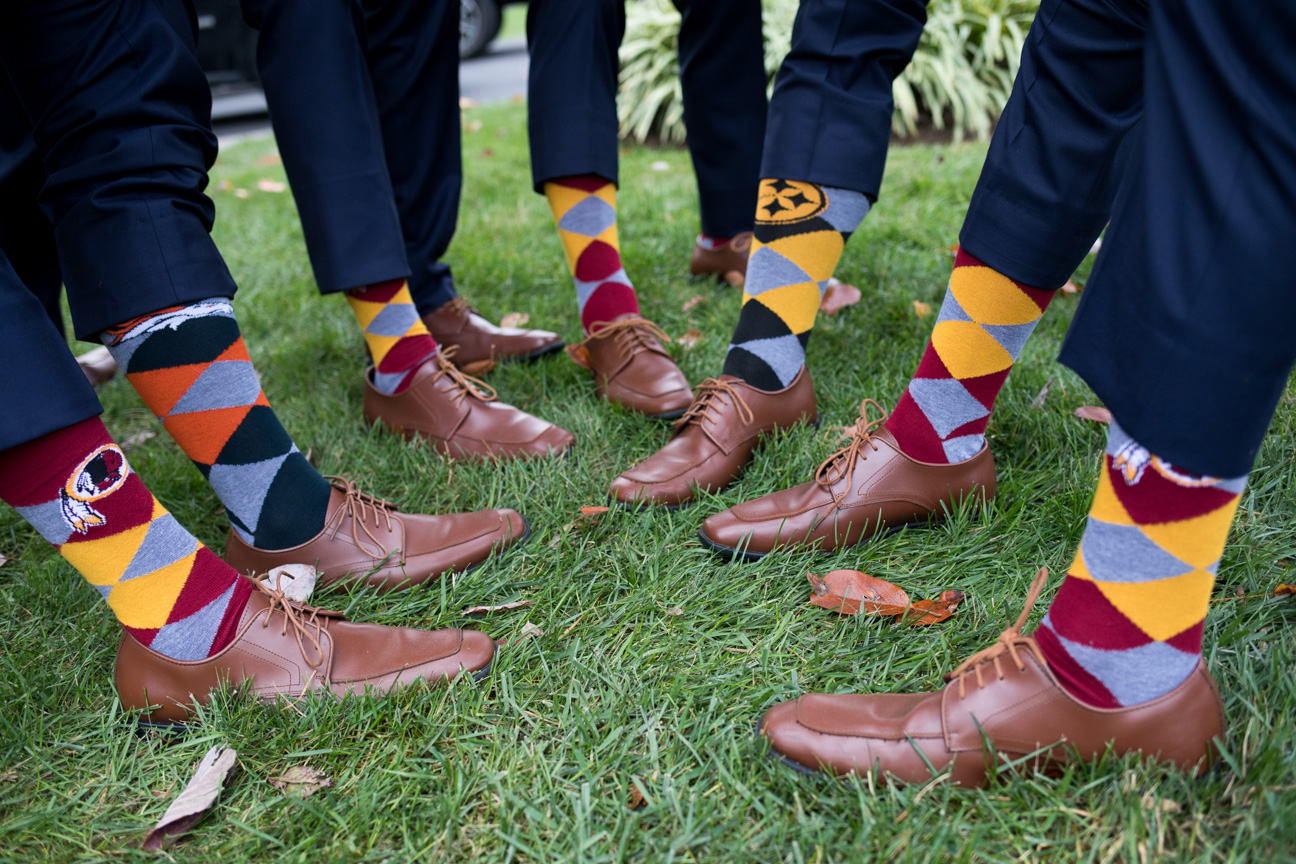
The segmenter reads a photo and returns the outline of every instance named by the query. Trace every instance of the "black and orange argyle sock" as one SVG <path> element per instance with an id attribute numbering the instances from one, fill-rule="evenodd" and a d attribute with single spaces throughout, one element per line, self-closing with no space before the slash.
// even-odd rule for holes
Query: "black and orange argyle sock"
<path id="1" fill-rule="evenodd" d="M 105 331 L 102 338 L 120 367 L 151 410 L 211 484 L 224 505 L 233 528 L 245 542 L 262 549 L 282 549 L 303 543 L 322 531 L 331 490 L 330 484 L 308 463 L 280 423 L 261 388 L 229 301 L 221 297 L 173 308 L 139 317 Z"/>
<path id="2" fill-rule="evenodd" d="M 11 505 L 98 590 L 122 625 L 140 642 L 167 656 L 182 661 L 201 660 L 224 649 L 234 639 L 243 610 L 254 587 L 181 526 L 151 494 L 96 416 L 0 452 L 0 497 Z"/>

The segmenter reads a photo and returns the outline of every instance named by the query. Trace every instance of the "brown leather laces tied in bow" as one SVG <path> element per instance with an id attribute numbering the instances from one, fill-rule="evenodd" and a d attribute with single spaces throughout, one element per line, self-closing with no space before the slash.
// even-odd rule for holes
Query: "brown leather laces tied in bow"
<path id="1" fill-rule="evenodd" d="M 658 325 L 642 317 L 632 317 L 611 322 L 597 321 L 591 324 L 591 334 L 586 341 L 616 337 L 619 346 L 628 354 L 633 355 L 644 350 L 657 350 L 647 342 L 645 337 L 652 335 L 662 342 L 669 342 L 670 338 Z"/>
<path id="2" fill-rule="evenodd" d="M 284 618 L 280 635 L 285 635 L 290 625 L 293 629 L 302 657 L 311 668 L 317 668 L 326 660 L 320 638 L 326 623 L 320 619 L 344 619 L 343 613 L 323 609 L 300 603 L 285 596 L 282 586 L 283 573 L 276 575 L 276 588 L 270 588 L 257 579 L 250 580 L 256 588 L 266 595 L 269 601 L 268 612 L 261 627 L 268 627 L 276 612 Z M 316 659 L 312 660 L 305 646 L 308 642 L 312 645 Z"/>
<path id="3" fill-rule="evenodd" d="M 694 399 L 685 414 L 674 422 L 672 429 L 677 431 L 692 422 L 699 422 L 711 416 L 711 410 L 720 410 L 715 403 L 721 394 L 728 395 L 734 403 L 743 424 L 751 424 L 754 420 L 754 414 L 739 391 L 727 382 L 714 378 L 707 378 L 696 387 Z"/>
<path id="4" fill-rule="evenodd" d="M 362 531 L 368 540 L 388 556 L 392 553 L 369 528 L 370 516 L 376 529 L 384 527 L 389 533 L 392 529 L 391 513 L 399 509 L 382 498 L 359 491 L 349 479 L 335 475 L 325 475 L 327 480 L 344 495 L 343 506 L 336 508 L 325 525 L 330 537 L 335 537 L 347 516 L 351 518 L 351 536 L 358 547 L 361 543 L 357 530 Z"/>
<path id="5" fill-rule="evenodd" d="M 846 491 L 850 489 L 856 460 L 868 457 L 863 447 L 868 446 L 874 451 L 878 450 L 878 445 L 871 436 L 871 432 L 886 422 L 889 414 L 880 404 L 870 398 L 865 398 L 861 404 L 860 416 L 856 423 L 851 442 L 831 455 L 820 465 L 815 474 L 815 483 L 832 494 L 835 503 L 840 503 L 840 497 L 831 491 L 832 486 L 844 477 Z M 880 416 L 870 419 L 868 415 L 870 406 L 876 410 Z"/>
<path id="6" fill-rule="evenodd" d="M 466 374 L 450 362 L 460 348 L 456 345 L 440 347 L 435 361 L 436 373 L 433 378 L 434 382 L 442 378 L 449 378 L 457 391 L 452 398 L 457 408 L 469 395 L 483 402 L 497 401 L 498 394 L 492 387 L 480 379 Z"/>
<path id="7" fill-rule="evenodd" d="M 1006 653 L 1020 670 L 1026 669 L 1018 650 L 1024 649 L 1034 654 L 1042 665 L 1046 662 L 1033 638 L 1023 635 L 1021 631 L 1025 625 L 1033 606 L 1047 581 L 1050 572 L 1043 566 L 1035 576 L 1028 594 L 1024 608 L 1014 625 L 1002 632 L 995 643 L 971 656 L 955 669 L 944 676 L 946 681 L 959 680 L 959 699 L 966 698 L 965 679 L 968 674 L 975 674 L 978 689 L 984 689 L 985 683 L 981 670 L 987 663 L 994 666 L 997 680 L 1001 680 L 1004 676 L 1001 660 Z"/>

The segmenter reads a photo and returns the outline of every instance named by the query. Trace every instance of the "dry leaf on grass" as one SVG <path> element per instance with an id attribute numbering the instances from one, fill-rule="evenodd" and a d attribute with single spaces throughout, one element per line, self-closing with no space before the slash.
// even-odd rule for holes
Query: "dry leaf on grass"
<path id="1" fill-rule="evenodd" d="M 160 850 L 172 844 L 191 829 L 215 802 L 230 771 L 236 763 L 237 755 L 235 749 L 213 746 L 203 757 L 189 782 L 168 808 L 159 821 L 144 839 L 143 848 L 150 851 Z"/>
<path id="2" fill-rule="evenodd" d="M 696 295 L 685 301 L 681 308 L 681 311 L 687 312 L 707 300 L 708 298 L 702 295 Z"/>
<path id="3" fill-rule="evenodd" d="M 461 368 L 463 372 L 469 375 L 479 377 L 488 373 L 494 369 L 497 364 L 493 359 L 487 358 L 481 360 L 465 363 Z"/>
<path id="4" fill-rule="evenodd" d="M 285 596 L 300 603 L 306 603 L 310 598 L 317 581 L 318 575 L 314 566 L 307 564 L 285 564 L 271 569 L 261 581 L 263 585 L 273 590 L 279 588 L 283 590 Z"/>
<path id="5" fill-rule="evenodd" d="M 236 198 L 245 199 L 249 198 L 249 193 L 247 189 L 241 188 L 237 188 L 233 191 Z"/>
<path id="6" fill-rule="evenodd" d="M 932 310 L 929 304 L 918 300 L 912 300 L 912 307 L 916 316 L 920 319 L 924 319 L 930 315 Z"/>
<path id="7" fill-rule="evenodd" d="M 681 607 L 677 606 L 671 609 L 667 614 L 673 617 L 683 615 L 684 611 Z"/>
<path id="8" fill-rule="evenodd" d="M 272 193 L 282 193 L 287 189 L 287 185 L 280 181 L 274 180 L 270 178 L 263 178 L 257 181 L 257 188 L 262 191 Z"/>
<path id="9" fill-rule="evenodd" d="M 157 431 L 146 430 L 129 436 L 119 443 L 123 453 L 128 453 L 143 443 L 157 436 Z"/>
<path id="10" fill-rule="evenodd" d="M 692 348 L 701 340 L 702 334 L 695 328 L 690 328 L 682 335 L 674 340 L 679 344 L 687 348 Z"/>
<path id="11" fill-rule="evenodd" d="M 814 574 L 807 574 L 813 590 L 809 603 L 846 615 L 853 615 L 862 610 L 887 615 L 901 615 L 909 605 L 908 595 L 896 585 L 856 570 L 836 570 L 828 573 L 821 579 Z"/>
<path id="12" fill-rule="evenodd" d="M 650 170 L 657 172 L 665 172 L 670 170 L 670 164 L 664 161 L 655 161 L 650 164 Z"/>
<path id="13" fill-rule="evenodd" d="M 1285 584 L 1279 584 L 1273 592 L 1274 596 L 1287 596 L 1296 595 L 1296 586 Z"/>
<path id="14" fill-rule="evenodd" d="M 834 315 L 842 309 L 857 304 L 862 296 L 860 290 L 854 286 L 839 281 L 831 277 L 821 299 L 820 311 L 828 315 Z"/>
<path id="15" fill-rule="evenodd" d="M 594 524 L 601 517 L 610 511 L 608 506 L 590 505 L 580 507 L 580 513 L 575 520 L 565 528 L 584 527 L 588 527 Z"/>
<path id="16" fill-rule="evenodd" d="M 941 622 L 951 617 L 965 596 L 963 592 L 955 590 L 948 590 L 942 592 L 939 598 L 935 600 L 921 600 L 913 602 L 908 610 L 904 615 L 904 623 L 916 626 L 925 626 Z"/>
<path id="17" fill-rule="evenodd" d="M 1060 290 L 1062 294 L 1068 295 L 1078 293 L 1083 289 L 1072 281 L 1068 280 Z"/>
<path id="18" fill-rule="evenodd" d="M 961 248 L 959 243 L 956 243 L 948 247 L 948 251 L 951 256 L 956 256 Z"/>
<path id="19" fill-rule="evenodd" d="M 1092 421 L 1105 424 L 1110 424 L 1112 416 L 1109 410 L 1103 407 L 1097 406 L 1082 406 L 1074 410 L 1074 415 L 1080 419 Z"/>
<path id="20" fill-rule="evenodd" d="M 1049 379 L 1031 403 L 1032 407 L 1036 409 L 1043 409 L 1052 386 L 1052 379 Z"/>
<path id="21" fill-rule="evenodd" d="M 465 131 L 472 133 L 478 132 L 482 129 L 483 125 L 482 121 L 474 119 L 464 124 Z"/>
<path id="22" fill-rule="evenodd" d="M 276 788 L 303 798 L 311 796 L 320 789 L 333 786 L 333 782 L 323 771 L 305 766 L 295 766 L 285 771 L 281 776 L 270 778 L 269 782 Z"/>
<path id="23" fill-rule="evenodd" d="M 227 178 L 221 180 L 217 185 L 217 189 L 224 191 L 230 191 L 234 188 L 232 182 Z"/>
<path id="24" fill-rule="evenodd" d="M 495 605 L 482 605 L 466 608 L 460 615 L 466 615 L 495 612 L 531 606 L 534 605 L 534 601 L 526 600 L 521 600 L 513 602 Z"/>
<path id="25" fill-rule="evenodd" d="M 494 156 L 494 150 L 490 148 L 486 148 L 481 151 L 480 156 L 483 158 L 489 158 Z"/>
<path id="26" fill-rule="evenodd" d="M 1095 254 L 1099 252 L 1101 248 L 1103 242 L 1101 236 L 1095 240 L 1090 249 L 1089 254 Z"/>
<path id="27" fill-rule="evenodd" d="M 638 785 L 632 782 L 631 789 L 627 805 L 628 809 L 634 810 L 645 806 L 647 802 L 643 792 L 639 789 Z"/>
<path id="28" fill-rule="evenodd" d="M 546 631 L 529 621 L 526 621 L 517 638 L 513 641 L 519 641 L 523 639 L 534 637 L 542 637 Z"/>
<path id="29" fill-rule="evenodd" d="M 266 166 L 282 164 L 282 158 L 278 152 L 271 152 L 259 158 L 256 163 L 259 166 Z"/>
<path id="30" fill-rule="evenodd" d="M 500 322 L 500 327 L 515 328 L 524 327 L 529 321 L 529 314 L 524 312 L 512 312 L 503 316 Z"/>
<path id="31" fill-rule="evenodd" d="M 7 562 L 11 559 L 0 553 L 0 567 L 4 566 Z"/>

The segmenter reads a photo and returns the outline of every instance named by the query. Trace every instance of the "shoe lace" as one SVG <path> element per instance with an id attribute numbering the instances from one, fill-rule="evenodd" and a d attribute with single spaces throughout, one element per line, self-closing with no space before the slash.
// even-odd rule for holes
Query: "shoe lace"
<path id="1" fill-rule="evenodd" d="M 351 536 L 357 546 L 361 546 L 360 531 L 387 556 L 392 553 L 369 528 L 371 518 L 374 528 L 385 527 L 389 533 L 392 527 L 391 513 L 398 509 L 388 501 L 360 491 L 349 479 L 334 475 L 325 475 L 327 480 L 344 495 L 343 505 L 335 510 L 326 522 L 325 529 L 331 538 L 335 538 L 347 516 L 351 521 Z"/>
<path id="2" fill-rule="evenodd" d="M 1024 608 L 1016 622 L 1010 627 L 1002 632 L 994 644 L 974 654 L 955 669 L 944 676 L 947 681 L 958 680 L 960 700 L 966 697 L 965 681 L 969 674 L 975 675 L 978 690 L 984 688 L 983 668 L 987 665 L 993 665 L 997 680 L 1004 679 L 1004 671 L 1001 662 L 1006 653 L 1021 672 L 1026 668 L 1018 650 L 1024 649 L 1034 654 L 1041 664 L 1046 662 L 1035 640 L 1021 633 L 1033 606 L 1047 581 L 1049 573 L 1048 568 L 1041 568 L 1036 575 L 1029 591 Z"/>
<path id="3" fill-rule="evenodd" d="M 659 326 L 648 320 L 641 317 L 632 317 L 611 322 L 597 321 L 590 324 L 591 334 L 585 341 L 599 340 L 615 338 L 620 349 L 629 356 L 633 356 L 642 351 L 661 349 L 647 342 L 649 337 L 654 337 L 663 342 L 669 342 L 670 338 Z"/>
<path id="4" fill-rule="evenodd" d="M 845 479 L 845 490 L 850 490 L 855 466 L 858 460 L 867 458 L 866 446 L 878 451 L 878 445 L 872 436 L 872 431 L 886 422 L 888 414 L 882 406 L 870 398 L 865 398 L 861 404 L 860 417 L 856 422 L 850 443 L 832 454 L 815 471 L 815 483 L 832 494 L 835 504 L 839 504 L 846 491 L 839 496 L 832 488 L 839 480 Z M 871 419 L 867 416 L 871 405 L 880 415 Z"/>
<path id="5" fill-rule="evenodd" d="M 282 585 L 283 573 L 277 573 L 275 588 L 268 587 L 256 578 L 250 580 L 269 600 L 269 611 L 262 623 L 263 628 L 269 626 L 276 612 L 282 616 L 281 636 L 286 634 L 291 625 L 303 658 L 311 668 L 317 668 L 325 661 L 324 652 L 320 641 L 321 633 L 326 628 L 328 619 L 343 619 L 343 613 L 310 606 L 291 599 L 285 595 Z M 312 646 L 316 660 L 312 660 L 307 648 L 308 643 Z"/>
<path id="6" fill-rule="evenodd" d="M 459 346 L 441 346 L 433 361 L 437 367 L 433 378 L 434 382 L 443 378 L 449 379 L 455 391 L 451 398 L 456 408 L 470 395 L 479 401 L 486 402 L 496 401 L 499 395 L 492 387 L 480 379 L 466 374 L 449 361 L 458 353 Z"/>
<path id="7" fill-rule="evenodd" d="M 729 383 L 716 378 L 707 378 L 697 386 L 692 403 L 687 410 L 673 425 L 673 431 L 681 429 L 690 423 L 699 423 L 708 418 L 713 410 L 719 410 L 718 400 L 721 395 L 728 395 L 733 402 L 744 424 L 751 424 L 754 419 L 754 414 L 739 391 Z"/>

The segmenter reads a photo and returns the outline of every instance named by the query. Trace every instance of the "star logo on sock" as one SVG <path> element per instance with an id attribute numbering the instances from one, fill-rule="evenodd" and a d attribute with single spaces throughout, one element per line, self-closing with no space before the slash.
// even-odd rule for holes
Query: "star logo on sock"
<path id="1" fill-rule="evenodd" d="M 762 181 L 759 192 L 757 208 L 758 222 L 769 224 L 785 224 L 805 221 L 823 212 L 828 206 L 827 196 L 820 186 L 808 182 L 776 179 Z"/>

